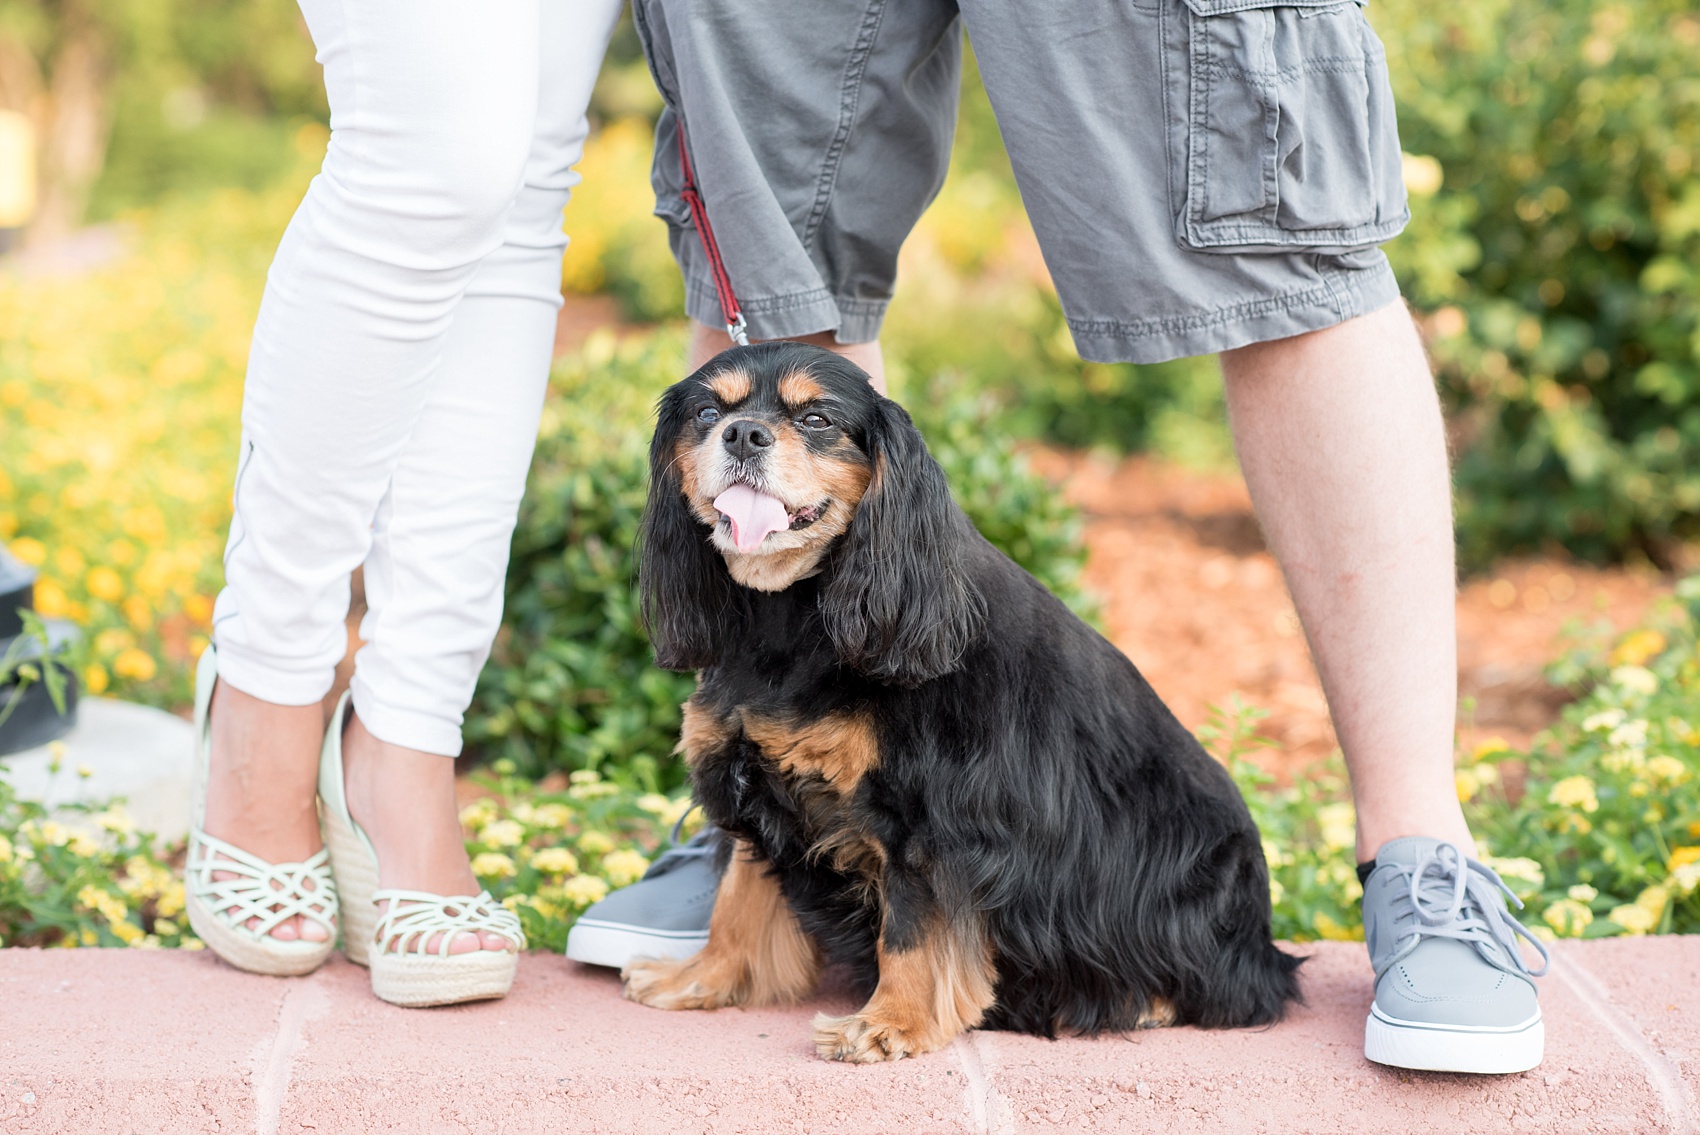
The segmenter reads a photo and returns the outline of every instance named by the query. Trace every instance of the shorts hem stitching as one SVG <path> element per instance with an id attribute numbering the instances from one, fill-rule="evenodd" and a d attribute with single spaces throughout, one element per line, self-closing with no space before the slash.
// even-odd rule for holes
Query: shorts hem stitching
<path id="1" fill-rule="evenodd" d="M 1295 309 L 1327 307 L 1343 321 L 1357 314 L 1366 286 L 1391 277 L 1391 267 L 1384 266 L 1368 273 L 1322 271 L 1322 283 L 1302 291 L 1245 302 L 1199 315 L 1166 317 L 1132 322 L 1110 319 L 1067 319 L 1071 332 L 1077 336 L 1138 340 L 1167 335 L 1185 335 Z"/>

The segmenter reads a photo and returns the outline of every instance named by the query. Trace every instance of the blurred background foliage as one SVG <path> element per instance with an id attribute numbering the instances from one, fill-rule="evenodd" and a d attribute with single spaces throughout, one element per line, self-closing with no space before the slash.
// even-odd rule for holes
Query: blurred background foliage
<path id="1" fill-rule="evenodd" d="M 88 625 L 83 663 L 90 686 L 168 705 L 180 703 L 216 585 L 247 336 L 272 247 L 325 145 L 325 106 L 311 47 L 291 0 L 11 0 L 0 6 L 0 107 L 28 115 L 41 141 L 42 208 L 29 240 L 48 245 L 79 224 L 117 222 L 123 254 L 77 277 L 0 273 L 0 536 L 43 568 L 45 604 Z M 1673 565 L 1700 536 L 1700 22 L 1690 0 L 1493 0 L 1442 14 L 1410 0 L 1379 0 L 1368 10 L 1392 57 L 1414 222 L 1388 249 L 1434 354 L 1455 442 L 1462 548 L 1470 568 L 1522 549 Z M 579 433 L 575 413 L 640 425 L 656 392 L 682 365 L 679 283 L 647 184 L 656 95 L 628 24 L 621 27 L 595 93 L 595 127 L 572 206 L 564 283 L 570 294 L 610 296 L 633 329 L 596 340 L 561 366 L 517 543 L 508 624 L 469 728 L 528 772 L 660 754 L 676 689 L 651 671 L 617 583 L 629 578 L 629 533 L 642 469 L 631 446 Z M 1210 357 L 1154 366 L 1086 364 L 1077 359 L 970 56 L 951 177 L 906 250 L 886 341 L 894 390 L 913 408 L 978 521 L 1026 564 L 1067 590 L 1080 562 L 1077 525 L 1023 469 L 1009 444 L 1026 439 L 1157 455 L 1198 466 L 1231 466 L 1218 369 Z"/>

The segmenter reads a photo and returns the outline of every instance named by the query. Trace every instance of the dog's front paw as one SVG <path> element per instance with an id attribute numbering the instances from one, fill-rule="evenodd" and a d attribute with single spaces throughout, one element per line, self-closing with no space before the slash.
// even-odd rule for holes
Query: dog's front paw
<path id="1" fill-rule="evenodd" d="M 694 958 L 680 960 L 645 959 L 633 961 L 622 969 L 625 998 L 642 1004 L 667 1010 L 700 1009 L 716 1009 L 737 1003 L 735 992 L 711 980 Z"/>
<path id="2" fill-rule="evenodd" d="M 894 1060 L 932 1050 L 941 1045 L 927 1043 L 920 1034 L 888 1022 L 875 1021 L 863 1014 L 838 1017 L 817 1014 L 814 1020 L 814 1039 L 817 1053 L 825 1059 L 856 1063 L 874 1063 Z"/>

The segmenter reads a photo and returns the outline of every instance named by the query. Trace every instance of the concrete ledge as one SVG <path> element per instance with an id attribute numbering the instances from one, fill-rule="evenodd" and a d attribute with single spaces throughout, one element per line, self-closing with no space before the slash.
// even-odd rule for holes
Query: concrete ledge
<path id="1" fill-rule="evenodd" d="M 501 1002 L 426 1011 L 396 1009 L 371 997 L 363 971 L 339 959 L 306 979 L 269 979 L 238 973 L 204 953 L 0 950 L 0 1133 L 123 1132 L 409 1132 L 770 1133 L 1109 1131 L 1315 1133 L 1691 1132 L 1696 1126 L 1695 1088 L 1700 1072 L 1700 937 L 1560 944 L 1554 974 L 1541 983 L 1549 1036 L 1546 1063 L 1526 1075 L 1486 1078 L 1402 1072 L 1367 1064 L 1360 1053 L 1370 974 L 1360 944 L 1328 943 L 1305 947 L 1308 1006 L 1276 1029 L 1259 1032 L 1153 1031 L 1133 1037 L 1049 1042 L 1010 1034 L 975 1032 L 940 1053 L 887 1066 L 851 1067 L 820 1062 L 808 1044 L 810 1015 L 851 1007 L 841 994 L 799 1008 L 669 1014 L 622 1001 L 615 975 L 542 954 L 525 958 L 514 994 Z"/>
<path id="2" fill-rule="evenodd" d="M 194 729 L 191 723 L 159 709 L 111 699 L 83 697 L 78 704 L 78 724 L 63 738 L 64 754 L 59 773 L 52 773 L 53 753 L 47 745 L 0 757 L 0 768 L 21 797 L 55 808 L 74 802 L 102 802 L 122 797 L 137 827 L 170 843 L 188 832 Z M 86 779 L 78 775 L 77 768 L 86 766 L 91 775 Z"/>

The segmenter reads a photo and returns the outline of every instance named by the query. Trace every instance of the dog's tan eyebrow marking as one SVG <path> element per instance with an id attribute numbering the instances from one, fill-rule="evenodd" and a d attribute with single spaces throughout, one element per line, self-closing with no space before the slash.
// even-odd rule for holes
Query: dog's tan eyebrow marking
<path id="1" fill-rule="evenodd" d="M 748 375 L 739 369 L 718 374 L 706 383 L 709 390 L 726 405 L 739 403 L 749 396 L 752 384 Z"/>
<path id="2" fill-rule="evenodd" d="M 827 393 L 815 378 L 805 372 L 793 371 L 782 378 L 778 385 L 778 391 L 783 402 L 792 407 L 799 407 L 824 398 Z"/>

